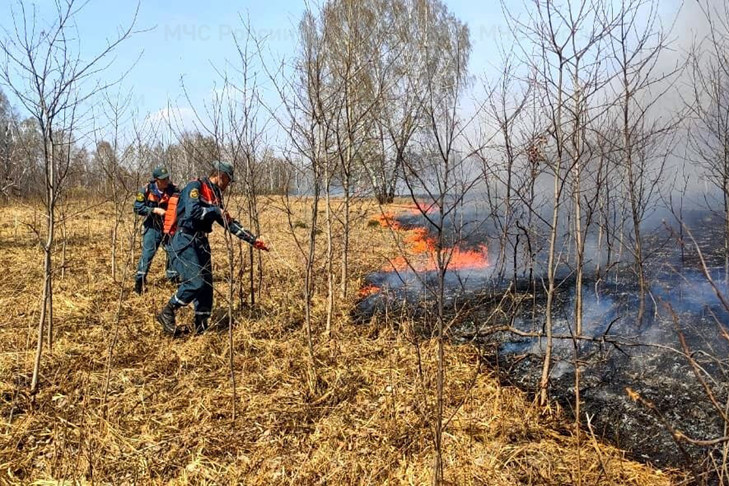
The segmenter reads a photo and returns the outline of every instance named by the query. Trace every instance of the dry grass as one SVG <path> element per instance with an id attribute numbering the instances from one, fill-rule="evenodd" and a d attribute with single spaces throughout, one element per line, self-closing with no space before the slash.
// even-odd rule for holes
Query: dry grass
<path id="1" fill-rule="evenodd" d="M 141 297 L 130 293 L 131 277 L 124 283 L 125 293 L 117 320 L 120 286 L 109 278 L 110 207 L 77 216 L 69 226 L 68 268 L 64 279 L 56 282 L 56 344 L 43 360 L 41 390 L 34 398 L 28 395 L 41 278 L 40 251 L 31 232 L 21 223 L 35 219 L 29 207 L 0 208 L 0 262 L 5 270 L 0 294 L 0 483 L 43 484 L 50 480 L 108 484 L 423 484 L 429 481 L 433 455 L 430 424 L 435 343 L 422 344 L 423 380 L 419 379 L 415 348 L 406 337 L 409 323 L 400 321 L 397 332 L 383 323 L 361 326 L 350 324 L 347 311 L 353 300 L 341 306 L 332 340 L 323 335 L 324 297 L 316 300 L 316 378 L 311 374 L 305 342 L 301 288 L 302 259 L 296 251 L 278 200 L 268 204 L 264 218 L 265 235 L 276 250 L 265 256 L 264 296 L 255 312 L 239 309 L 233 334 L 238 417 L 233 421 L 227 333 L 214 332 L 178 340 L 165 338 L 152 318 L 174 289 L 162 279 L 162 258 L 158 255 L 151 274 L 151 291 Z M 629 461 L 616 449 L 587 440 L 579 447 L 561 415 L 542 416 L 521 391 L 500 385 L 471 346 L 447 346 L 447 416 L 455 415 L 445 434 L 445 477 L 454 484 L 576 484 L 580 465 L 582 484 L 670 484 L 680 477 Z M 362 216 L 353 235 L 353 289 L 368 270 L 381 267 L 385 255 L 394 255 L 386 230 L 367 224 L 369 216 Z M 225 255 L 219 228 L 214 236 L 216 275 L 222 277 Z M 224 305 L 225 282 L 217 282 L 217 307 Z M 109 390 L 104 400 L 110 345 L 116 337 L 111 358 Z M 128 252 L 123 252 L 122 265 L 128 265 Z"/>

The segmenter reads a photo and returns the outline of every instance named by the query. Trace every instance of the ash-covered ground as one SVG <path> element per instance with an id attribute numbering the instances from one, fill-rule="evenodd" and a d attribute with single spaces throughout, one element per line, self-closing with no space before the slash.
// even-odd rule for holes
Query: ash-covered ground
<path id="1" fill-rule="evenodd" d="M 597 294 L 591 286 L 585 286 L 585 334 L 596 341 L 576 341 L 562 338 L 555 340 L 555 359 L 550 376 L 551 395 L 567 409 L 573 410 L 575 397 L 575 359 L 581 370 L 580 393 L 584 412 L 589 415 L 596 433 L 641 459 L 663 466 L 668 465 L 695 468 L 703 461 L 707 450 L 675 441 L 665 423 L 691 437 L 701 440 L 723 436 L 723 422 L 683 353 L 678 330 L 682 333 L 695 360 L 709 374 L 706 379 L 721 402 L 726 401 L 726 357 L 729 350 L 728 343 L 722 340 L 714 317 L 726 324 L 728 315 L 719 302 L 707 303 L 707 287 L 677 279 L 652 288 L 658 307 L 651 303 L 641 326 L 635 321 L 635 310 L 638 305 L 638 287 L 630 283 L 604 285 Z M 479 342 L 493 350 L 492 357 L 511 381 L 528 390 L 538 390 L 546 339 L 516 338 L 511 333 L 503 333 L 478 336 Z M 554 333 L 563 336 L 572 335 L 574 287 L 560 293 L 554 323 Z M 540 296 L 534 317 L 525 309 L 514 319 L 514 327 L 525 331 L 540 330 L 544 324 L 544 301 Z M 628 387 L 657 407 L 655 411 L 629 398 Z M 671 304 L 673 311 L 662 306 Z"/>
<path id="2" fill-rule="evenodd" d="M 684 216 L 715 282 L 713 287 L 704 273 L 699 255 L 689 236 L 665 224 L 657 225 L 646 240 L 647 272 L 650 285 L 643 322 L 637 322 L 639 287 L 630 265 L 616 266 L 608 276 L 587 275 L 583 287 L 584 309 L 584 335 L 592 340 L 576 341 L 568 338 L 574 333 L 575 281 L 569 269 L 562 269 L 554 313 L 555 355 L 550 377 L 550 395 L 570 411 L 575 407 L 575 362 L 580 368 L 581 417 L 589 416 L 595 433 L 639 459 L 661 466 L 685 467 L 699 474 L 707 468 L 708 454 L 720 451 L 676 441 L 668 430 L 669 426 L 691 438 L 706 440 L 726 435 L 725 424 L 716 405 L 727 406 L 729 360 L 728 311 L 716 293 L 728 296 L 723 264 L 723 232 L 721 218 L 710 213 L 697 211 Z M 449 313 L 457 316 L 449 337 L 460 342 L 475 342 L 484 347 L 504 378 L 531 392 L 538 390 L 545 345 L 544 338 L 522 337 L 500 329 L 507 325 L 529 333 L 544 331 L 546 305 L 543 280 L 510 282 L 497 280 L 494 271 L 459 271 L 446 274 Z M 361 319 L 391 307 L 407 306 L 425 320 L 437 277 L 436 273 L 383 272 L 371 275 L 368 282 L 384 290 L 362 300 L 358 310 Z M 627 391 L 628 387 L 656 408 L 632 400 Z M 681 335 L 695 362 L 693 367 L 685 355 Z M 410 217 L 408 225 L 418 224 Z"/>

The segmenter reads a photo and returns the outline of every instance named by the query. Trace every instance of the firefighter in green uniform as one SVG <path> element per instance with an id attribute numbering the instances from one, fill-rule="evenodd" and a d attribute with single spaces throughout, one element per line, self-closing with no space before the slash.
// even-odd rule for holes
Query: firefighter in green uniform
<path id="1" fill-rule="evenodd" d="M 144 217 L 142 237 L 142 253 L 138 263 L 135 284 L 135 292 L 141 294 L 144 290 L 147 274 L 153 258 L 163 240 L 163 219 L 170 197 L 178 192 L 177 187 L 170 181 L 168 170 L 162 166 L 154 168 L 152 175 L 153 179 L 138 191 L 134 205 L 134 213 Z M 168 253 L 166 265 L 166 277 L 173 282 L 177 280 L 178 274 L 172 267 L 170 258 Z"/>
<path id="2" fill-rule="evenodd" d="M 218 223 L 235 236 L 259 249 L 269 251 L 264 242 L 242 227 L 238 221 L 230 217 L 224 207 L 222 194 L 234 178 L 232 165 L 218 161 L 213 164 L 213 169 L 210 176 L 190 182 L 182 191 L 177 206 L 177 226 L 169 248 L 174 268 L 179 272 L 181 284 L 157 318 L 164 331 L 173 336 L 178 334 L 175 317 L 176 309 L 194 303 L 195 313 L 194 329 L 197 335 L 207 330 L 213 302 L 213 284 L 211 255 L 208 235 L 212 230 L 213 223 Z"/>

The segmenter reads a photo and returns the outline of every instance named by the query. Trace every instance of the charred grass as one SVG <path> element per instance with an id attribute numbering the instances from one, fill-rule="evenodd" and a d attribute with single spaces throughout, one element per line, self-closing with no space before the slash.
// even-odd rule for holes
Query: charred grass
<path id="1" fill-rule="evenodd" d="M 263 232 L 274 251 L 264 256 L 260 298 L 254 310 L 236 301 L 233 334 L 233 366 L 236 385 L 235 420 L 227 331 L 173 340 L 163 336 L 153 317 L 175 289 L 163 280 L 163 254 L 157 254 L 150 276 L 148 293 L 138 296 L 131 292 L 139 242 L 137 237 L 130 255 L 132 220 L 125 213 L 118 259 L 117 283 L 110 277 L 111 206 L 102 213 L 85 212 L 69 223 L 65 276 L 55 275 L 55 339 L 52 351 L 44 352 L 40 392 L 33 396 L 28 393 L 35 344 L 42 274 L 40 246 L 26 222 L 32 224 L 37 213 L 30 206 L 0 207 L 0 264 L 4 270 L 0 294 L 0 483 L 20 484 L 68 481 L 73 483 L 128 484 L 421 484 L 429 482 L 433 457 L 432 431 L 437 343 L 413 338 L 415 324 L 404 317 L 394 324 L 380 316 L 367 325 L 354 325 L 349 317 L 365 275 L 396 254 L 388 231 L 368 223 L 379 210 L 362 202 L 352 235 L 350 296 L 339 303 L 331 337 L 325 335 L 325 276 L 318 275 L 314 314 L 315 362 L 309 359 L 304 328 L 303 259 L 293 240 L 281 200 L 268 200 L 262 216 Z M 447 345 L 446 418 L 450 419 L 444 438 L 445 477 L 453 484 L 637 484 L 671 484 L 683 478 L 676 472 L 664 472 L 625 459 L 623 453 L 583 433 L 581 442 L 559 411 L 544 414 L 517 388 L 501 385 L 475 346 Z M 213 236 L 217 308 L 226 306 L 226 252 L 220 228 Z M 321 232 L 317 268 L 324 268 L 325 233 Z M 303 204 L 294 207 L 293 221 L 306 221 Z M 303 238 L 309 230 L 293 224 L 295 233 Z M 60 245 L 54 258 L 60 267 Z M 180 319 L 192 319 L 188 311 Z"/>

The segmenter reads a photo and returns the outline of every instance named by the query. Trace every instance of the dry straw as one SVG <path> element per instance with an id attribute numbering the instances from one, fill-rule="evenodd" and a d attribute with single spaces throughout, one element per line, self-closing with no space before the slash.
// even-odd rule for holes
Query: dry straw
<path id="1" fill-rule="evenodd" d="M 118 320 L 115 310 L 121 284 L 112 282 L 109 272 L 111 208 L 70 223 L 66 278 L 56 280 L 55 316 L 57 337 L 53 352 L 43 359 L 41 391 L 33 398 L 28 394 L 41 276 L 41 252 L 31 231 L 12 222 L 34 220 L 32 207 L 0 208 L 0 261 L 5 275 L 0 285 L 0 483 L 155 484 L 423 484 L 429 482 L 433 458 L 431 418 L 435 356 L 435 343 L 421 342 L 422 380 L 406 322 L 354 325 L 348 315 L 355 298 L 340 307 L 331 340 L 324 335 L 325 295 L 315 301 L 317 382 L 311 387 L 301 299 L 301 258 L 296 251 L 285 219 L 274 200 L 261 216 L 265 235 L 276 251 L 264 257 L 263 295 L 257 309 L 238 308 L 234 333 L 238 416 L 232 421 L 227 332 L 215 332 L 173 341 L 163 336 L 152 317 L 174 289 L 163 280 L 162 257 L 156 259 L 150 278 L 150 291 L 139 298 L 127 290 Z M 445 476 L 451 484 L 616 484 L 670 484 L 682 478 L 625 459 L 620 451 L 590 439 L 578 446 L 568 421 L 557 413 L 545 418 L 519 389 L 502 385 L 482 362 L 476 347 L 447 346 L 446 417 L 452 417 L 444 437 Z M 353 236 L 352 287 L 361 284 L 363 276 L 395 253 L 387 231 L 368 223 L 369 215 L 359 219 Z M 226 291 L 223 239 L 218 229 L 213 239 L 218 308 Z M 109 362 L 110 341 L 116 332 L 118 336 Z M 127 243 L 122 265 L 130 263 Z M 125 221 L 125 242 L 132 225 Z M 111 365 L 106 390 L 107 360 Z"/>

